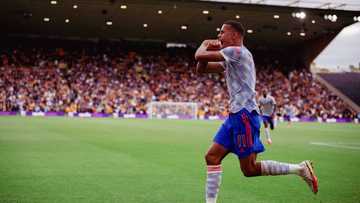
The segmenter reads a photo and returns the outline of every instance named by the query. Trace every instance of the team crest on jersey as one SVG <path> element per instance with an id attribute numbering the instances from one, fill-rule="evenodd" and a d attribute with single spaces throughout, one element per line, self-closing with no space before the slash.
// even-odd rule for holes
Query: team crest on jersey
<path id="1" fill-rule="evenodd" d="M 235 50 L 235 55 L 238 56 L 240 55 L 241 51 L 240 47 L 236 47 Z"/>

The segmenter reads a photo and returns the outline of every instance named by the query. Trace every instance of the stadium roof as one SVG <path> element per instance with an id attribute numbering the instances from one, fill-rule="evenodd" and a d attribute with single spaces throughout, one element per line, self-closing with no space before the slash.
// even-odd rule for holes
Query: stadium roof
<path id="1" fill-rule="evenodd" d="M 189 0 L 131 0 L 126 1 L 108 0 L 47 0 L 14 0 L 0 2 L 2 17 L 0 21 L 1 33 L 7 35 L 23 35 L 79 38 L 122 39 L 190 43 L 198 43 L 203 39 L 216 37 L 217 31 L 223 22 L 230 19 L 239 20 L 247 27 L 247 40 L 259 45 L 285 47 L 298 44 L 330 34 L 338 33 L 342 28 L 353 23 L 360 18 L 360 11 L 354 11 L 313 9 L 296 7 L 262 5 L 242 3 L 224 3 Z M 336 20 L 331 22 L 330 17 Z"/>
<path id="2" fill-rule="evenodd" d="M 257 4 L 262 5 L 275 5 L 280 6 L 297 7 L 310 8 L 325 9 L 342 10 L 346 10 L 359 11 L 360 9 L 360 2 L 357 0 L 330 0 L 332 1 L 326 0 L 201 0 L 204 1 L 224 2 L 237 3 Z"/>

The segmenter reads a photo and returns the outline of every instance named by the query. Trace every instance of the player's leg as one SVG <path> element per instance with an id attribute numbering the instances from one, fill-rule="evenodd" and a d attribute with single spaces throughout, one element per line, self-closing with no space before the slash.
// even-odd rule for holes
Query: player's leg
<path id="1" fill-rule="evenodd" d="M 289 115 L 287 115 L 287 119 L 288 123 L 287 123 L 289 127 L 291 124 L 291 116 Z"/>
<path id="2" fill-rule="evenodd" d="M 274 118 L 272 117 L 270 117 L 269 120 L 270 129 L 273 130 L 274 130 Z"/>
<path id="3" fill-rule="evenodd" d="M 221 182 L 222 171 L 221 162 L 225 156 L 229 153 L 229 150 L 217 143 L 215 141 L 208 151 L 205 157 L 206 162 L 207 166 L 207 170 L 206 191 L 206 203 L 216 203 L 217 197 Z"/>
<path id="4" fill-rule="evenodd" d="M 262 144 L 260 140 L 260 135 L 259 128 L 260 128 L 256 114 L 249 115 L 244 115 L 245 119 L 238 122 L 241 130 L 241 134 L 244 134 L 244 136 L 239 136 L 235 142 L 242 144 L 238 146 L 245 148 L 239 148 L 235 151 L 239 158 L 240 166 L 242 171 L 246 177 L 260 176 L 273 175 L 279 175 L 296 174 L 302 177 L 310 187 L 313 192 L 317 194 L 317 179 L 315 175 L 311 165 L 309 161 L 305 161 L 299 164 L 292 164 L 269 160 L 261 161 L 257 161 L 256 158 L 257 158 L 256 154 L 262 152 L 263 148 Z M 250 140 L 246 138 L 252 138 Z"/>
<path id="5" fill-rule="evenodd" d="M 316 194 L 318 190 L 318 181 L 310 161 L 304 161 L 299 164 L 293 164 L 275 161 L 272 160 L 256 161 L 256 155 L 257 154 L 253 153 L 248 156 L 244 158 L 239 159 L 240 163 L 240 167 L 243 173 L 247 177 L 262 176 L 273 175 L 271 176 L 280 175 L 295 174 L 301 176 L 308 185 L 312 191 Z"/>
<path id="6" fill-rule="evenodd" d="M 269 118 L 265 116 L 263 118 L 264 128 L 267 145 L 268 143 L 269 145 L 272 144 L 272 140 L 270 135 L 269 124 Z"/>
<path id="7" fill-rule="evenodd" d="M 285 122 L 287 122 L 287 126 L 291 125 L 290 124 L 290 118 L 286 113 L 283 117 Z"/>
<path id="8" fill-rule="evenodd" d="M 250 155 L 244 158 L 239 159 L 240 163 L 240 167 L 243 173 L 246 177 L 260 176 L 269 175 L 282 175 L 293 174 L 297 174 L 299 175 L 302 168 L 299 164 L 293 164 L 283 163 L 275 161 L 262 161 L 258 162 L 256 159 L 256 153 L 251 153 Z"/>
<path id="9" fill-rule="evenodd" d="M 210 147 L 205 156 L 206 164 L 209 166 L 220 165 L 223 159 L 230 151 L 220 144 L 214 142 Z"/>
<path id="10" fill-rule="evenodd" d="M 230 122 L 229 117 L 221 126 L 216 134 L 214 138 L 214 142 L 208 151 L 205 157 L 206 162 L 207 166 L 207 170 L 206 193 L 206 203 L 215 203 L 217 198 L 218 192 L 220 187 L 222 171 L 221 162 L 226 155 L 230 152 L 231 147 L 233 143 L 231 139 L 232 135 L 229 129 L 231 129 Z"/>
<path id="11" fill-rule="evenodd" d="M 256 162 L 256 153 L 253 153 L 248 156 L 244 158 L 240 158 L 239 160 L 240 162 L 240 166 L 241 170 L 246 177 L 260 176 L 261 174 L 261 164 L 258 162 Z"/>

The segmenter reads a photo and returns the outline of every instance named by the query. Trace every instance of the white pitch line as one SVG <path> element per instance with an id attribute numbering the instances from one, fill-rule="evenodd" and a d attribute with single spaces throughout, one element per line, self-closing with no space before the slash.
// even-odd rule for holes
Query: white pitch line
<path id="1" fill-rule="evenodd" d="M 309 143 L 313 145 L 324 146 L 338 148 L 350 149 L 359 150 L 360 150 L 360 147 L 353 146 L 343 145 L 333 144 L 329 143 L 317 142 L 311 142 Z"/>

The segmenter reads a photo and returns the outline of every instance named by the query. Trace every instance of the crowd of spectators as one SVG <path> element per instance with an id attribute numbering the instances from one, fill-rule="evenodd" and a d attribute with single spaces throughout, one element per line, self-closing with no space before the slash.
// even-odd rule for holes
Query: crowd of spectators
<path id="1" fill-rule="evenodd" d="M 356 114 L 337 96 L 316 80 L 314 79 L 314 75 L 310 72 L 306 70 L 293 70 L 286 75 L 277 70 L 269 69 L 258 72 L 257 79 L 257 91 L 265 89 L 270 90 L 272 96 L 276 99 L 278 111 L 277 114 L 283 114 L 285 110 L 285 106 L 289 105 L 294 109 L 294 113 L 297 117 L 318 118 L 326 119 L 329 118 L 351 118 L 356 117 Z"/>
<path id="2" fill-rule="evenodd" d="M 118 50 L 110 52 L 90 52 L 83 50 L 46 49 L 32 48 L 34 49 L 12 49 L 2 53 L 0 61 L 0 111 L 17 111 L 46 112 L 50 111 L 72 113 L 81 112 L 100 113 L 146 114 L 147 104 L 152 101 L 195 102 L 199 104 L 198 116 L 212 116 L 216 115 L 227 116 L 228 98 L 225 80 L 223 74 L 208 74 L 198 75 L 193 71 L 195 64 L 192 53 L 170 53 L 165 51 L 152 54 Z M 310 72 L 305 70 L 294 70 L 288 74 L 284 74 L 274 67 L 267 67 L 257 63 L 257 91 L 260 92 L 264 89 L 269 90 L 276 100 L 279 115 L 283 114 L 284 106 L 290 104 L 294 107 L 296 116 L 331 118 L 353 117 L 355 113 L 350 110 L 344 102 L 315 80 Z"/>

